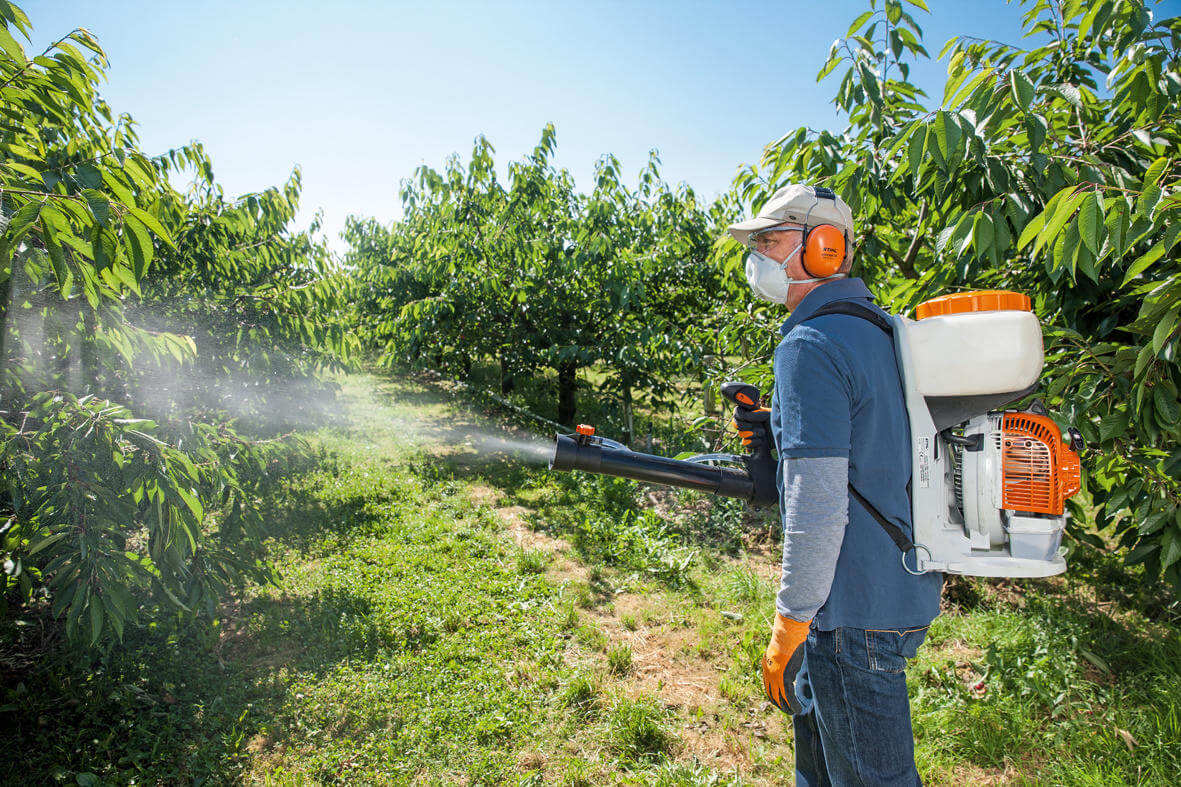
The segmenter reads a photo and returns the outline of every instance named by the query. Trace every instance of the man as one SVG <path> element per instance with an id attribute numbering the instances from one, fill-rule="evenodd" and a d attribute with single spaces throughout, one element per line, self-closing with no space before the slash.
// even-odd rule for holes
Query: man
<path id="1" fill-rule="evenodd" d="M 790 312 L 774 357 L 775 391 L 768 417 L 779 456 L 778 481 L 784 530 L 782 573 L 772 637 L 762 663 L 767 698 L 793 716 L 797 785 L 921 785 L 914 763 L 913 740 L 904 670 L 939 610 L 942 574 L 914 575 L 905 568 L 899 545 L 912 536 L 908 487 L 911 473 L 909 426 L 888 323 L 861 279 L 847 277 L 852 263 L 853 216 L 847 204 L 828 189 L 792 184 L 778 190 L 753 219 L 730 226 L 732 236 L 752 249 L 746 261 L 747 280 L 760 298 L 784 305 Z M 738 424 L 748 442 L 768 439 L 757 414 Z"/>

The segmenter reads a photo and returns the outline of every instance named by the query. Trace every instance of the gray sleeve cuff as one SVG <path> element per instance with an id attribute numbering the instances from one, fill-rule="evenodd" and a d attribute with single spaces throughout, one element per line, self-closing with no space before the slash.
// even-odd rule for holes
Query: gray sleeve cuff
<path id="1" fill-rule="evenodd" d="M 848 519 L 848 460 L 842 457 L 785 458 L 783 465 L 784 536 L 781 581 L 776 604 L 779 613 L 794 620 L 805 621 L 812 619 L 828 598 Z"/>

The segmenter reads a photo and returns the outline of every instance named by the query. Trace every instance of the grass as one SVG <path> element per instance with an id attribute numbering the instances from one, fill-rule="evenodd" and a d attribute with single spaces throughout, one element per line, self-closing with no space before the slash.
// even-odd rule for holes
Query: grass
<path id="1" fill-rule="evenodd" d="M 463 436 L 486 421 L 420 382 L 355 376 L 342 381 L 352 422 L 309 435 L 335 458 L 260 504 L 278 535 L 270 548 L 280 577 L 274 585 L 248 587 L 223 606 L 216 625 L 130 630 L 121 646 L 96 656 L 63 648 L 56 624 L 30 617 L 7 620 L 0 634 L 0 783 L 130 784 L 781 784 L 792 770 L 790 723 L 763 701 L 756 676 L 769 622 L 779 559 L 773 524 L 738 507 L 689 493 L 650 492 L 618 479 L 556 474 L 470 448 Z M 1067 577 L 1029 582 L 952 580 L 943 609 L 909 673 L 920 771 L 931 784 L 1172 784 L 1181 769 L 1181 630 L 1173 602 L 1113 557 L 1078 554 Z"/>
<path id="2" fill-rule="evenodd" d="M 626 675 L 632 671 L 633 665 L 633 655 L 631 647 L 626 644 L 619 644 L 609 648 L 606 655 L 609 672 L 614 675 Z"/>

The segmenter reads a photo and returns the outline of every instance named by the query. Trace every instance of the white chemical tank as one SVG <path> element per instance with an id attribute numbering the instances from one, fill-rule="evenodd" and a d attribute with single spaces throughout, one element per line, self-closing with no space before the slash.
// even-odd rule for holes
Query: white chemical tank
<path id="1" fill-rule="evenodd" d="M 978 291 L 950 295 L 924 302 L 916 310 L 917 321 L 906 321 L 905 340 L 909 346 L 914 384 L 920 394 L 926 397 L 967 396 L 1003 393 L 1023 390 L 1037 382 L 1043 367 L 1044 357 L 1040 325 L 1027 296 L 1009 291 Z"/>

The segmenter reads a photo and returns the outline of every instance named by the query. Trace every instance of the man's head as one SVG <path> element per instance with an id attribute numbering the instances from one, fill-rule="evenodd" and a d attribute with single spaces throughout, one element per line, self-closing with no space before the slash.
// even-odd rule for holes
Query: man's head
<path id="1" fill-rule="evenodd" d="M 828 189 L 792 184 L 780 189 L 766 202 L 756 217 L 730 226 L 729 231 L 735 239 L 753 249 L 747 264 L 748 280 L 761 297 L 771 299 L 766 287 L 756 287 L 755 279 L 777 263 L 789 281 L 783 301 L 791 310 L 811 291 L 828 279 L 848 274 L 852 261 L 851 237 L 854 231 L 853 215 L 847 204 Z M 771 287 L 777 303 L 779 287 Z M 774 276 L 781 279 L 782 275 L 776 270 Z"/>

